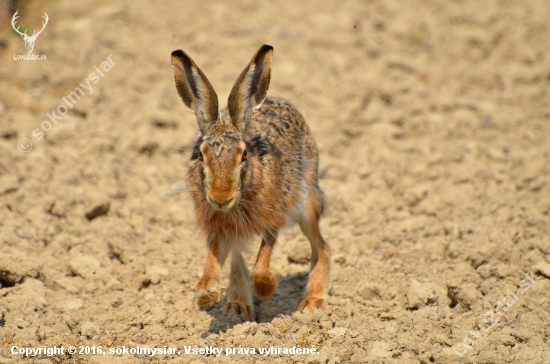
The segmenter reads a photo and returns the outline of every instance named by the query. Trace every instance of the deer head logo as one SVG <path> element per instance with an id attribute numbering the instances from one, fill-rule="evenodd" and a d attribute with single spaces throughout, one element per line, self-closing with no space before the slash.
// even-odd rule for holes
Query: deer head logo
<path id="1" fill-rule="evenodd" d="M 11 23 L 14 30 L 19 34 L 20 34 L 23 39 L 24 40 L 26 49 L 29 54 L 32 53 L 37 37 L 38 37 L 47 25 L 49 19 L 46 12 L 44 16 L 45 22 L 43 22 L 43 26 L 41 30 L 37 32 L 38 31 L 34 30 L 33 35 L 29 36 L 26 34 L 27 30 L 23 33 L 19 30 L 19 26 L 16 28 L 15 22 L 18 17 L 18 11 L 15 11 L 17 12 L 13 15 Z"/>

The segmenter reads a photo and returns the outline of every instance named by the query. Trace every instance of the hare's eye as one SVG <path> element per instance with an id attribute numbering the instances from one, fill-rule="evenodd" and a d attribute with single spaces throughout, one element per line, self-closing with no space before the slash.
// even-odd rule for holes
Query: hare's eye
<path id="1" fill-rule="evenodd" d="M 242 154 L 242 161 L 245 161 L 247 158 L 247 150 L 245 149 Z"/>
<path id="2" fill-rule="evenodd" d="M 198 159 L 199 158 L 202 162 L 203 160 L 203 156 L 202 152 L 199 151 Z"/>

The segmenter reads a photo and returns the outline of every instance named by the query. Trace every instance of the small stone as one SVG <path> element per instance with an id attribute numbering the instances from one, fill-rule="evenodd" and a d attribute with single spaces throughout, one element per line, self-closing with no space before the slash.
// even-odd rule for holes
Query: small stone
<path id="1" fill-rule="evenodd" d="M 151 120 L 151 124 L 156 127 L 160 129 L 177 129 L 178 125 L 177 121 L 159 118 L 154 118 Z"/>
<path id="2" fill-rule="evenodd" d="M 93 323 L 88 321 L 80 324 L 79 329 L 78 331 L 80 335 L 84 336 L 88 339 L 90 339 L 95 336 L 99 335 L 100 331 L 99 328 Z"/>
<path id="3" fill-rule="evenodd" d="M 345 264 L 346 260 L 345 256 L 342 254 L 337 254 L 332 257 L 334 263 L 341 265 Z"/>
<path id="4" fill-rule="evenodd" d="M 47 210 L 48 213 L 59 218 L 62 218 L 66 216 L 66 211 L 65 206 L 59 203 L 55 200 L 54 199 Z"/>
<path id="5" fill-rule="evenodd" d="M 24 275 L 13 272 L 6 269 L 0 269 L 0 285 L 9 287 L 13 286 L 23 281 Z"/>
<path id="6" fill-rule="evenodd" d="M 10 287 L 20 283 L 27 277 L 37 277 L 40 270 L 40 264 L 37 260 L 26 255 L 20 251 L 14 250 L 7 250 L 8 254 L 0 254 L 0 286 Z"/>
<path id="7" fill-rule="evenodd" d="M 156 284 L 160 283 L 162 277 L 167 276 L 169 273 L 168 269 L 167 269 L 163 267 L 154 266 L 150 266 L 146 268 L 145 273 L 146 278 L 144 280 L 156 285 Z"/>
<path id="8" fill-rule="evenodd" d="M 86 220 L 90 221 L 100 216 L 105 215 L 108 213 L 110 206 L 110 202 L 107 202 L 96 206 L 85 214 Z"/>
<path id="9" fill-rule="evenodd" d="M 61 304 L 57 306 L 63 311 L 71 311 L 79 309 L 83 306 L 83 301 L 80 299 L 73 299 L 71 300 L 65 301 L 61 303 Z"/>
<path id="10" fill-rule="evenodd" d="M 15 326 L 20 329 L 24 329 L 28 327 L 29 325 L 29 323 L 23 319 L 22 318 L 19 318 L 15 319 Z"/>
<path id="11" fill-rule="evenodd" d="M 20 227 L 16 227 L 13 231 L 16 236 L 22 239 L 28 240 L 29 239 L 33 238 L 33 234 L 25 230 L 24 230 Z"/>
<path id="12" fill-rule="evenodd" d="M 100 267 L 100 263 L 94 258 L 87 256 L 76 256 L 69 261 L 69 266 L 72 272 L 77 275 L 81 276 L 83 278 L 91 278 Z"/>
<path id="13" fill-rule="evenodd" d="M 111 306 L 115 308 L 117 308 L 122 305 L 123 301 L 122 298 L 119 297 L 117 298 L 111 302 Z"/>
<path id="14" fill-rule="evenodd" d="M 379 299 L 381 298 L 380 290 L 378 286 L 374 284 L 366 282 L 359 286 L 358 292 L 360 296 L 366 300 Z"/>
<path id="15" fill-rule="evenodd" d="M 57 285 L 69 292 L 74 294 L 78 293 L 79 289 L 78 287 L 73 284 L 72 283 L 70 279 L 63 277 L 65 278 L 61 278 L 54 281 Z"/>
<path id="16" fill-rule="evenodd" d="M 105 288 L 109 289 L 110 290 L 123 290 L 121 282 L 117 279 L 116 278 L 112 278 L 105 284 Z"/>
<path id="17" fill-rule="evenodd" d="M 460 302 L 461 306 L 467 309 L 471 309 L 475 303 L 481 301 L 478 292 L 478 286 L 473 283 L 467 283 L 458 287 L 458 292 L 455 297 L 458 302 Z"/>
<path id="18" fill-rule="evenodd" d="M 507 158 L 507 154 L 504 150 L 503 148 L 488 148 L 487 152 L 487 156 L 491 159 L 495 160 L 496 161 L 505 161 Z"/>
<path id="19" fill-rule="evenodd" d="M 534 267 L 534 271 L 535 273 L 539 273 L 544 276 L 548 278 L 550 278 L 550 263 L 542 262 L 538 262 Z"/>
<path id="20" fill-rule="evenodd" d="M 310 262 L 311 255 L 311 251 L 309 247 L 303 242 L 299 241 L 295 241 L 293 246 L 287 256 L 289 263 L 302 264 L 306 264 Z"/>
<path id="21" fill-rule="evenodd" d="M 332 337 L 341 337 L 345 335 L 348 329 L 340 327 L 338 328 L 334 328 L 330 330 L 329 329 L 327 333 Z"/>
<path id="22" fill-rule="evenodd" d="M 248 334 L 250 330 L 251 326 L 251 324 L 249 323 L 242 323 L 244 324 L 236 325 L 234 326 L 232 332 L 232 333 L 235 337 Z"/>
<path id="23" fill-rule="evenodd" d="M 437 295 L 432 285 L 428 283 L 421 283 L 416 280 L 413 280 L 410 285 L 408 292 L 406 293 L 407 301 L 407 307 L 410 309 L 418 309 L 426 306 L 432 303 L 437 301 Z"/>
<path id="24" fill-rule="evenodd" d="M 367 346 L 367 352 L 369 356 L 382 357 L 391 357 L 390 346 L 388 343 L 381 341 L 373 341 L 375 342 L 370 342 Z"/>
<path id="25" fill-rule="evenodd" d="M 172 294 L 168 293 L 164 293 L 161 298 L 166 303 L 170 304 L 174 304 L 174 302 L 175 302 L 173 297 Z"/>
<path id="26" fill-rule="evenodd" d="M 544 253 L 546 254 L 550 254 L 550 239 L 549 239 L 544 240 L 543 238 L 543 240 L 537 243 L 537 247 Z"/>
<path id="27" fill-rule="evenodd" d="M 146 154 L 149 156 L 153 156 L 159 147 L 159 144 L 156 142 L 148 142 L 140 147 L 139 149 L 139 153 L 142 154 Z"/>
<path id="28" fill-rule="evenodd" d="M 36 334 L 39 340 L 42 341 L 46 340 L 48 338 L 54 338 L 56 335 L 55 331 L 51 328 L 47 326 L 40 326 L 37 330 Z"/>

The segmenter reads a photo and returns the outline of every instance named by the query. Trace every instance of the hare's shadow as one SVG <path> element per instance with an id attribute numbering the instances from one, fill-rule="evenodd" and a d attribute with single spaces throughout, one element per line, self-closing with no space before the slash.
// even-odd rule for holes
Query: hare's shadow
<path id="1" fill-rule="evenodd" d="M 261 323 L 270 322 L 275 318 L 281 315 L 291 315 L 296 309 L 298 302 L 303 295 L 310 273 L 306 271 L 279 277 L 277 288 L 271 297 L 264 299 L 260 299 L 253 292 L 254 307 L 256 314 L 256 322 Z M 204 339 L 210 335 L 226 331 L 236 325 L 244 323 L 244 319 L 234 316 L 227 316 L 223 314 L 223 307 L 226 302 L 225 291 L 221 301 L 209 307 L 202 308 L 202 310 L 208 313 L 213 318 L 207 331 L 200 336 Z"/>

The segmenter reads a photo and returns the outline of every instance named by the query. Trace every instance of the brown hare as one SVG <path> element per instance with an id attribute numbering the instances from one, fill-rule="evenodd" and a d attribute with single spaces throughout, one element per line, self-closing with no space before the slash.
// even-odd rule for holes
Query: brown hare
<path id="1" fill-rule="evenodd" d="M 190 57 L 180 49 L 172 52 L 171 60 L 177 90 L 186 107 L 196 115 L 201 135 L 194 146 L 188 168 L 188 183 L 199 225 L 206 233 L 208 253 L 205 269 L 197 285 L 195 300 L 199 307 L 219 300 L 221 269 L 230 251 L 232 255 L 229 285 L 224 313 L 241 316 L 249 320 L 255 320 L 251 288 L 262 298 L 270 297 L 275 289 L 278 281 L 269 270 L 270 259 L 279 231 L 296 221 L 309 240 L 312 248 L 310 275 L 305 294 L 298 304 L 298 310 L 326 307 L 331 268 L 330 248 L 319 232 L 319 220 L 323 211 L 324 195 L 318 184 L 318 153 L 315 141 L 303 117 L 292 104 L 281 98 L 265 98 L 270 81 L 273 47 L 263 44 L 241 74 L 230 92 L 227 109 L 219 111 L 217 95 L 207 78 Z M 254 236 L 262 236 L 260 249 L 251 276 L 241 253 Z"/>

